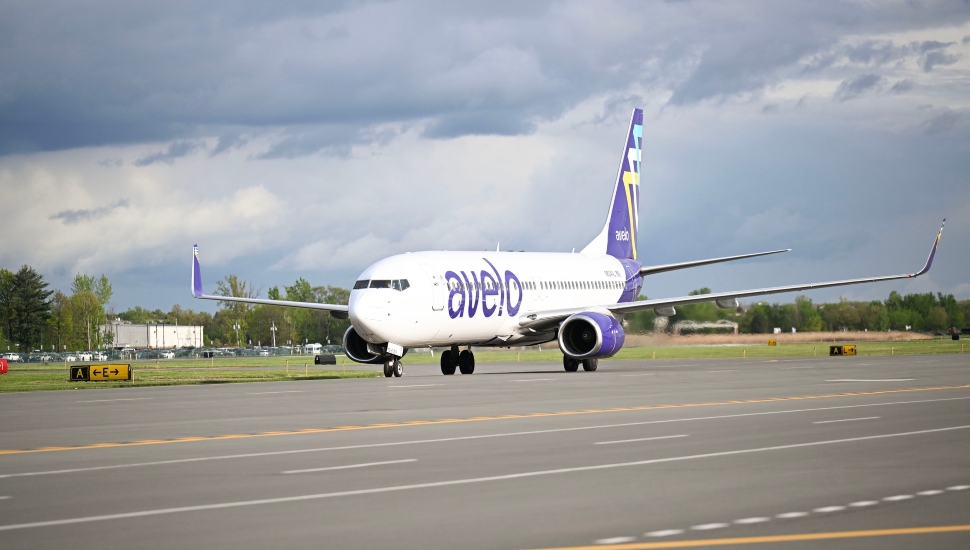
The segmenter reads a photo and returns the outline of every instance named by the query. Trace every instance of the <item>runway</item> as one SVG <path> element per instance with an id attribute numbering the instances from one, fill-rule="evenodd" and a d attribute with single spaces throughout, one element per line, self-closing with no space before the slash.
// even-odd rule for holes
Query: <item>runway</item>
<path id="1" fill-rule="evenodd" d="M 442 376 L 434 365 L 407 365 L 404 378 L 341 380 L 0 394 L 0 546 L 6 549 L 60 547 L 101 549 L 177 547 L 232 548 L 659 548 L 696 541 L 763 548 L 965 548 L 970 546 L 970 355 L 723 360 L 601 361 L 599 372 L 565 373 L 557 362 L 478 364 L 475 375 Z"/>

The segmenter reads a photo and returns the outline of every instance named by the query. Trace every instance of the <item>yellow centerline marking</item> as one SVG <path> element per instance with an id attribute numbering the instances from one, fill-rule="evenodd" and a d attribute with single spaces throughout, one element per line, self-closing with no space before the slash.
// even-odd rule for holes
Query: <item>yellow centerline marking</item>
<path id="1" fill-rule="evenodd" d="M 812 533 L 768 536 L 672 541 L 571 547 L 548 548 L 544 550 L 640 550 L 682 548 L 769 543 L 778 542 L 789 542 L 887 536 L 912 535 L 970 531 L 970 525 L 941 526 L 855 531 Z"/>
<path id="2" fill-rule="evenodd" d="M 282 431 L 271 431 L 247 434 L 230 434 L 210 436 L 195 436 L 167 439 L 156 439 L 127 442 L 113 442 L 97 443 L 74 446 L 53 446 L 30 449 L 0 449 L 0 455 L 10 455 L 139 446 L 264 437 L 270 437 L 395 428 L 504 420 L 597 414 L 734 405 L 807 400 L 917 392 L 962 389 L 970 389 L 970 384 L 962 385 L 912 388 L 857 392 L 846 392 L 815 395 L 782 397 L 697 403 L 650 405 L 574 411 L 543 412 L 429 420 L 417 420 L 394 423 L 385 423 L 357 426 L 357 425 Z"/>

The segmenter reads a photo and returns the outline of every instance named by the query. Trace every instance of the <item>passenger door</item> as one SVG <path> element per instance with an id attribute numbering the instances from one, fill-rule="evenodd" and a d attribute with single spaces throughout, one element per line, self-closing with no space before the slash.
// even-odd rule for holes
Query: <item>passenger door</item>
<path id="1" fill-rule="evenodd" d="M 432 310 L 437 311 L 443 310 L 444 306 L 444 278 L 429 264 L 421 264 L 421 266 L 427 275 L 432 285 Z"/>

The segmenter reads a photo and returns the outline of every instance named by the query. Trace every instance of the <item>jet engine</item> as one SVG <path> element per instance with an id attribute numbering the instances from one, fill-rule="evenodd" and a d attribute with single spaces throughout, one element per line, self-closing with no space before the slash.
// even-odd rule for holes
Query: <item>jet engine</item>
<path id="1" fill-rule="evenodd" d="M 560 349 L 566 356 L 576 359 L 610 357 L 620 350 L 624 343 L 625 335 L 621 323 L 611 315 L 592 311 L 571 315 L 560 326 L 558 338 Z"/>
<path id="2" fill-rule="evenodd" d="M 343 345 L 346 355 L 352 360 L 359 363 L 374 364 L 380 364 L 384 362 L 383 356 L 372 353 L 368 349 L 368 344 L 355 330 L 352 325 L 345 333 L 343 339 Z"/>

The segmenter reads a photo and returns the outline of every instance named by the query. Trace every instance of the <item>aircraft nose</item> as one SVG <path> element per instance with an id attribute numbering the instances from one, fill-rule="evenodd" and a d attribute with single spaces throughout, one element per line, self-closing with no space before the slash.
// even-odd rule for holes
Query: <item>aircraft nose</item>
<path id="1" fill-rule="evenodd" d="M 381 341 L 379 334 L 381 326 L 387 315 L 385 306 L 374 293 L 365 290 L 352 293 L 349 303 L 349 316 L 352 324 L 360 335 L 366 340 L 376 343 Z"/>

